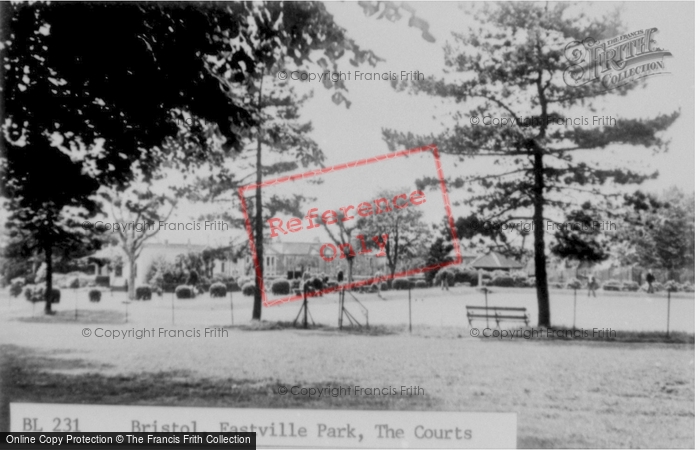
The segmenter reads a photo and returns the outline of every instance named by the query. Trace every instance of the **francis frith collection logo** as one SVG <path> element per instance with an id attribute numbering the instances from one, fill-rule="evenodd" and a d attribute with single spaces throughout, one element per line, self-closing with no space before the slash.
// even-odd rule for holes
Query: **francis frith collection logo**
<path id="1" fill-rule="evenodd" d="M 632 82 L 653 76 L 670 73 L 666 70 L 664 57 L 673 56 L 670 52 L 658 47 L 654 38 L 657 28 L 648 28 L 617 36 L 611 39 L 599 40 L 589 37 L 581 41 L 574 41 L 568 44 L 565 50 L 565 56 L 572 64 L 564 73 L 564 82 L 570 86 L 582 86 L 588 84 L 600 84 L 600 90 L 609 90 L 618 88 Z"/>

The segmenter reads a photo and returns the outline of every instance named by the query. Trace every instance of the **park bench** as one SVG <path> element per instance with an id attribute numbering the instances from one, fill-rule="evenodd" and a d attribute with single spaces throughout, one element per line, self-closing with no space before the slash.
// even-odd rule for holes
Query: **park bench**
<path id="1" fill-rule="evenodd" d="M 529 324 L 529 315 L 528 315 L 525 307 L 493 307 L 471 306 L 467 305 L 466 308 L 470 328 L 474 319 L 495 319 L 498 329 L 500 329 L 500 321 L 523 321 L 527 327 Z"/>

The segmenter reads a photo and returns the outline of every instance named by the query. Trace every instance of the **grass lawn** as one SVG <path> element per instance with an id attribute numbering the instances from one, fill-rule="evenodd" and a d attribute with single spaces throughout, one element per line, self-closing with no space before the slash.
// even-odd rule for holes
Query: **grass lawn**
<path id="1" fill-rule="evenodd" d="M 621 333 L 616 341 L 524 339 L 502 340 L 469 337 L 463 306 L 471 294 L 450 293 L 449 297 L 436 291 L 414 302 L 414 330 L 409 336 L 405 328 L 406 299 L 392 292 L 383 299 L 361 298 L 370 311 L 371 330 L 337 330 L 337 304 L 334 298 L 319 299 L 312 305 L 313 318 L 323 326 L 307 330 L 288 328 L 300 304 L 265 309 L 263 315 L 273 322 L 250 325 L 250 299 L 233 297 L 235 326 L 230 328 L 230 300 L 222 299 L 175 300 L 175 326 L 172 322 L 172 300 L 168 297 L 124 305 L 121 298 L 106 297 L 97 305 L 65 294 L 56 316 L 33 315 L 30 303 L 0 295 L 0 428 L 8 429 L 8 401 L 23 402 L 294 408 L 403 409 L 499 412 L 518 412 L 518 446 L 526 447 L 694 447 L 694 334 L 674 333 L 668 342 L 656 326 L 633 333 Z M 373 387 L 413 385 L 422 387 L 427 395 L 411 397 L 301 397 L 277 395 L 276 387 L 296 385 L 307 387 L 334 385 Z M 228 337 L 117 339 L 82 337 L 83 327 L 122 330 L 156 327 L 185 330 L 228 325 Z M 128 306 L 130 323 L 123 323 Z M 504 295 L 500 302 L 516 301 Z M 80 313 L 75 321 L 75 305 Z M 605 317 L 606 324 L 616 318 Z"/>

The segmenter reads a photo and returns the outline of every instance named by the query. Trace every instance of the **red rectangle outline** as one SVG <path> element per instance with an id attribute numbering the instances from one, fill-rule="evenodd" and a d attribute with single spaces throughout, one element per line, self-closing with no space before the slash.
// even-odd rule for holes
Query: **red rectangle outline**
<path id="1" fill-rule="evenodd" d="M 381 161 L 428 151 L 432 152 L 434 157 L 439 180 L 456 258 L 455 260 L 436 264 L 421 268 L 412 269 L 393 275 L 387 275 L 327 288 L 307 295 L 308 296 L 319 296 L 326 293 L 335 292 L 343 288 L 348 289 L 366 285 L 434 270 L 453 265 L 461 264 L 462 256 L 451 207 L 449 200 L 437 146 L 435 144 L 422 147 L 390 153 L 340 164 L 330 167 L 312 170 L 307 172 L 264 181 L 259 184 L 261 188 L 268 186 L 324 174 L 338 170 L 362 166 Z M 262 304 L 267 307 L 303 299 L 303 295 L 301 294 L 268 302 L 261 270 L 259 258 L 256 251 L 254 236 L 246 204 L 244 193 L 257 188 L 258 183 L 254 183 L 240 187 L 238 191 L 256 272 L 257 286 L 261 286 Z"/>

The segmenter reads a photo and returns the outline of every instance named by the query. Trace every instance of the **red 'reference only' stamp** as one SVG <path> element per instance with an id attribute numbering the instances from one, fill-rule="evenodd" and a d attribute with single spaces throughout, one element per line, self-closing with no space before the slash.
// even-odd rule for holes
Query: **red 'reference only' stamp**
<path id="1" fill-rule="evenodd" d="M 431 145 L 423 147 L 389 153 L 355 161 L 263 181 L 260 185 L 261 191 L 274 188 L 289 191 L 295 181 L 327 177 L 342 171 L 344 175 L 352 175 L 351 179 L 358 187 L 384 178 L 382 174 L 392 175 L 386 172 L 406 171 L 419 165 L 426 171 L 424 160 L 411 160 L 410 156 L 423 155 L 432 155 L 436 177 L 440 188 L 440 196 L 431 198 L 433 203 L 442 203 L 454 250 L 454 259 L 450 261 L 397 271 L 393 274 L 375 274 L 358 279 L 314 289 L 306 296 L 317 296 L 341 290 L 361 287 L 435 270 L 462 262 L 459 243 L 437 146 Z M 348 188 L 347 183 L 338 188 L 333 202 L 328 203 L 329 207 L 309 206 L 302 217 L 280 218 L 279 214 L 264 221 L 264 236 L 267 241 L 265 245 L 324 229 L 331 233 L 330 228 L 337 227 L 347 229 L 375 216 L 397 212 L 407 208 L 426 208 L 429 201 L 425 192 L 415 188 L 397 189 L 389 195 L 377 195 L 351 199 L 357 189 Z M 344 263 L 349 259 L 361 256 L 379 258 L 385 257 L 392 244 L 390 233 L 374 235 L 359 233 L 349 239 L 330 239 L 311 248 L 319 254 L 308 256 L 317 258 L 328 265 Z M 281 296 L 269 296 L 263 278 L 263 261 L 269 266 L 269 256 L 257 254 L 251 217 L 245 196 L 259 186 L 256 182 L 239 188 L 238 192 L 247 231 L 257 283 L 261 288 L 263 306 L 271 306 L 304 299 L 304 295 L 299 292 Z M 368 168 L 384 164 L 379 176 L 367 180 Z M 392 165 L 393 171 L 386 167 L 387 163 Z M 430 205 L 434 214 L 436 205 Z"/>

